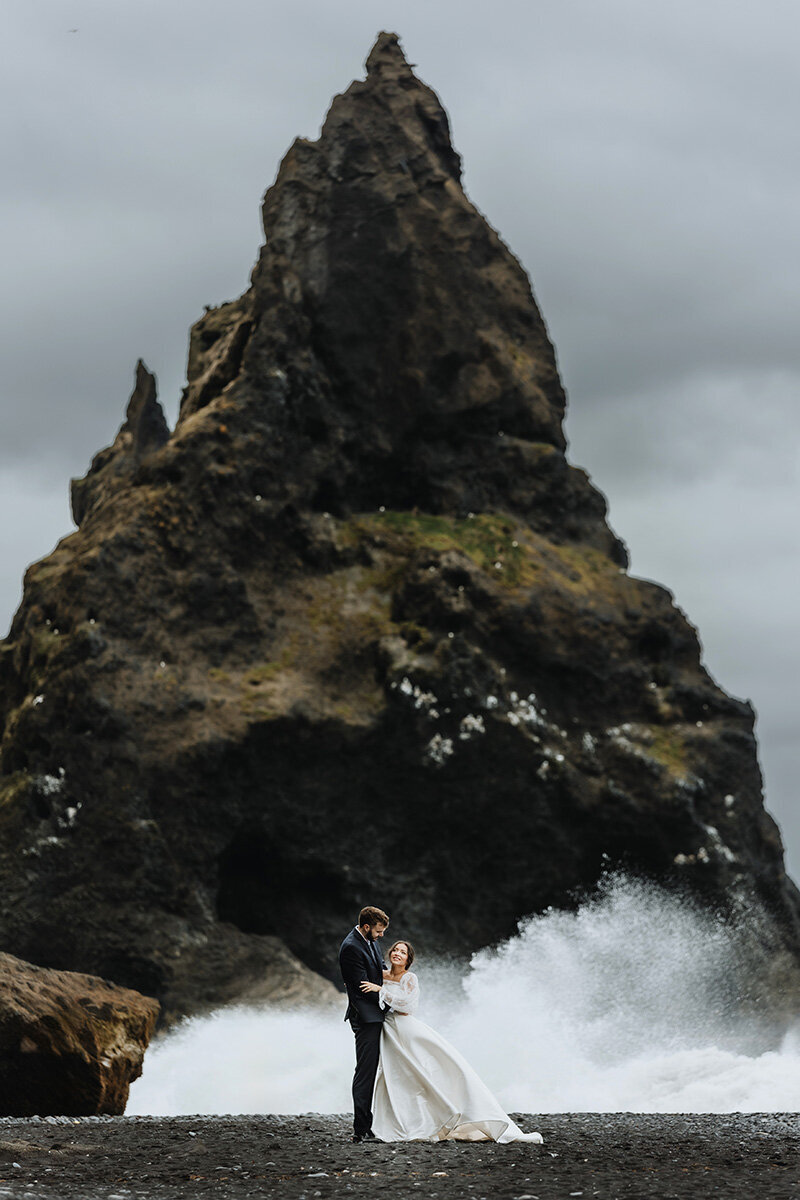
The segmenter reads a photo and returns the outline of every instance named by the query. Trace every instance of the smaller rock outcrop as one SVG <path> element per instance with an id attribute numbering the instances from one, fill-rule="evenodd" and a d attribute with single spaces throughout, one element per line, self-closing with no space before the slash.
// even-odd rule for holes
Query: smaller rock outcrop
<path id="1" fill-rule="evenodd" d="M 163 446 L 169 438 L 169 429 L 161 407 L 157 400 L 156 381 L 141 359 L 137 361 L 135 386 L 128 403 L 125 420 L 112 445 L 96 454 L 85 477 L 71 480 L 71 506 L 73 519 L 79 527 L 88 513 L 103 497 L 110 485 L 113 491 L 119 486 L 120 477 L 134 474 L 145 458 Z"/>
<path id="2" fill-rule="evenodd" d="M 0 1114 L 6 1116 L 123 1114 L 131 1082 L 141 1075 L 143 1058 L 158 1016 L 159 1004 L 153 999 L 92 976 L 37 967 L 5 953 L 0 953 Z"/>
<path id="3" fill-rule="evenodd" d="M 245 933 L 226 922 L 215 922 L 193 936 L 191 946 L 181 946 L 181 953 L 171 958 L 167 996 L 162 1014 L 162 1023 L 170 1024 L 185 1015 L 200 1015 L 227 1005 L 245 1005 L 291 1008 L 343 1006 L 343 997 L 329 981 L 310 969 L 291 953 L 279 937 Z"/>

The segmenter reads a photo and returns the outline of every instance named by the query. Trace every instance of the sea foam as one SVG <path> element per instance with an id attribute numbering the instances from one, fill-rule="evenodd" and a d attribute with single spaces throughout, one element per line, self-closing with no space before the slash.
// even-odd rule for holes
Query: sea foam
<path id="1" fill-rule="evenodd" d="M 416 960 L 424 999 L 419 1015 L 451 1040 L 473 1064 L 510 1112 L 590 1111 L 693 1112 L 800 1111 L 800 1024 L 780 1034 L 742 1007 L 742 997 L 758 992 L 757 969 L 741 924 L 725 922 L 653 886 L 616 877 L 600 896 L 572 912 L 550 912 L 522 922 L 518 934 L 498 947 L 479 952 L 466 967 Z M 349 1110 L 353 1055 L 353 1036 L 342 1018 L 342 1012 L 330 1008 L 289 1011 L 232 1008 L 188 1022 L 155 1043 L 147 1054 L 143 1078 L 132 1086 L 128 1113 L 162 1115 L 186 1113 L 341 1112 Z"/>

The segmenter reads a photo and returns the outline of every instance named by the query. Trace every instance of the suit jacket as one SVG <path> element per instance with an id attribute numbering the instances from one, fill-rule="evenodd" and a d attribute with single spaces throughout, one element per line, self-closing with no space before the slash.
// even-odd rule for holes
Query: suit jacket
<path id="1" fill-rule="evenodd" d="M 378 992 L 361 992 L 359 984 L 365 980 L 378 984 L 383 984 L 383 971 L 386 967 L 375 942 L 368 944 L 358 929 L 354 928 L 342 942 L 339 953 L 339 966 L 347 992 L 348 1004 L 345 1020 L 366 1023 L 383 1022 L 385 1011 L 380 1006 Z M 371 946 L 375 947 L 377 956 L 372 954 Z"/>

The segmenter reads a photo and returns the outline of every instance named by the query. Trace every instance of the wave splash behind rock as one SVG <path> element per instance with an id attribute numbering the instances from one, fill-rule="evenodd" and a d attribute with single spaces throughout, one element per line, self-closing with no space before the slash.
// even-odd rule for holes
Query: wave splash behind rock
<path id="1" fill-rule="evenodd" d="M 618 877 L 608 880 L 603 895 L 572 913 L 555 911 L 523 922 L 518 934 L 491 951 L 482 951 L 467 965 L 421 956 L 415 964 L 423 992 L 419 1017 L 447 1036 L 476 1068 L 510 1112 L 797 1112 L 800 1108 L 800 1025 L 787 1034 L 757 1005 L 765 957 L 752 924 L 724 921 L 651 885 Z M 145 1076 L 132 1088 L 130 1112 L 166 1115 L 193 1112 L 346 1112 L 348 1107 L 353 1043 L 339 1007 L 332 1011 L 267 1012 L 248 1007 L 190 1021 L 152 1047 Z M 497 1019 L 507 1010 L 516 1014 L 513 1023 Z"/>

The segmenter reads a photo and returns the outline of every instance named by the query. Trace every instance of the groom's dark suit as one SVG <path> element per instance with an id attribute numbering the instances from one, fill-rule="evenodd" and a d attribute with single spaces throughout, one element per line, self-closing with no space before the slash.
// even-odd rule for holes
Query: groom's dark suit
<path id="1" fill-rule="evenodd" d="M 356 926 L 341 943 L 339 955 L 340 970 L 347 990 L 348 1004 L 345 1020 L 349 1020 L 355 1036 L 356 1050 L 356 1066 L 353 1080 L 354 1132 L 357 1137 L 363 1137 L 371 1130 L 372 1120 L 371 1101 L 379 1058 L 381 1029 L 385 1014 L 380 1005 L 377 992 L 361 992 L 360 983 L 365 980 L 382 985 L 385 966 L 375 941 L 368 942 Z"/>

